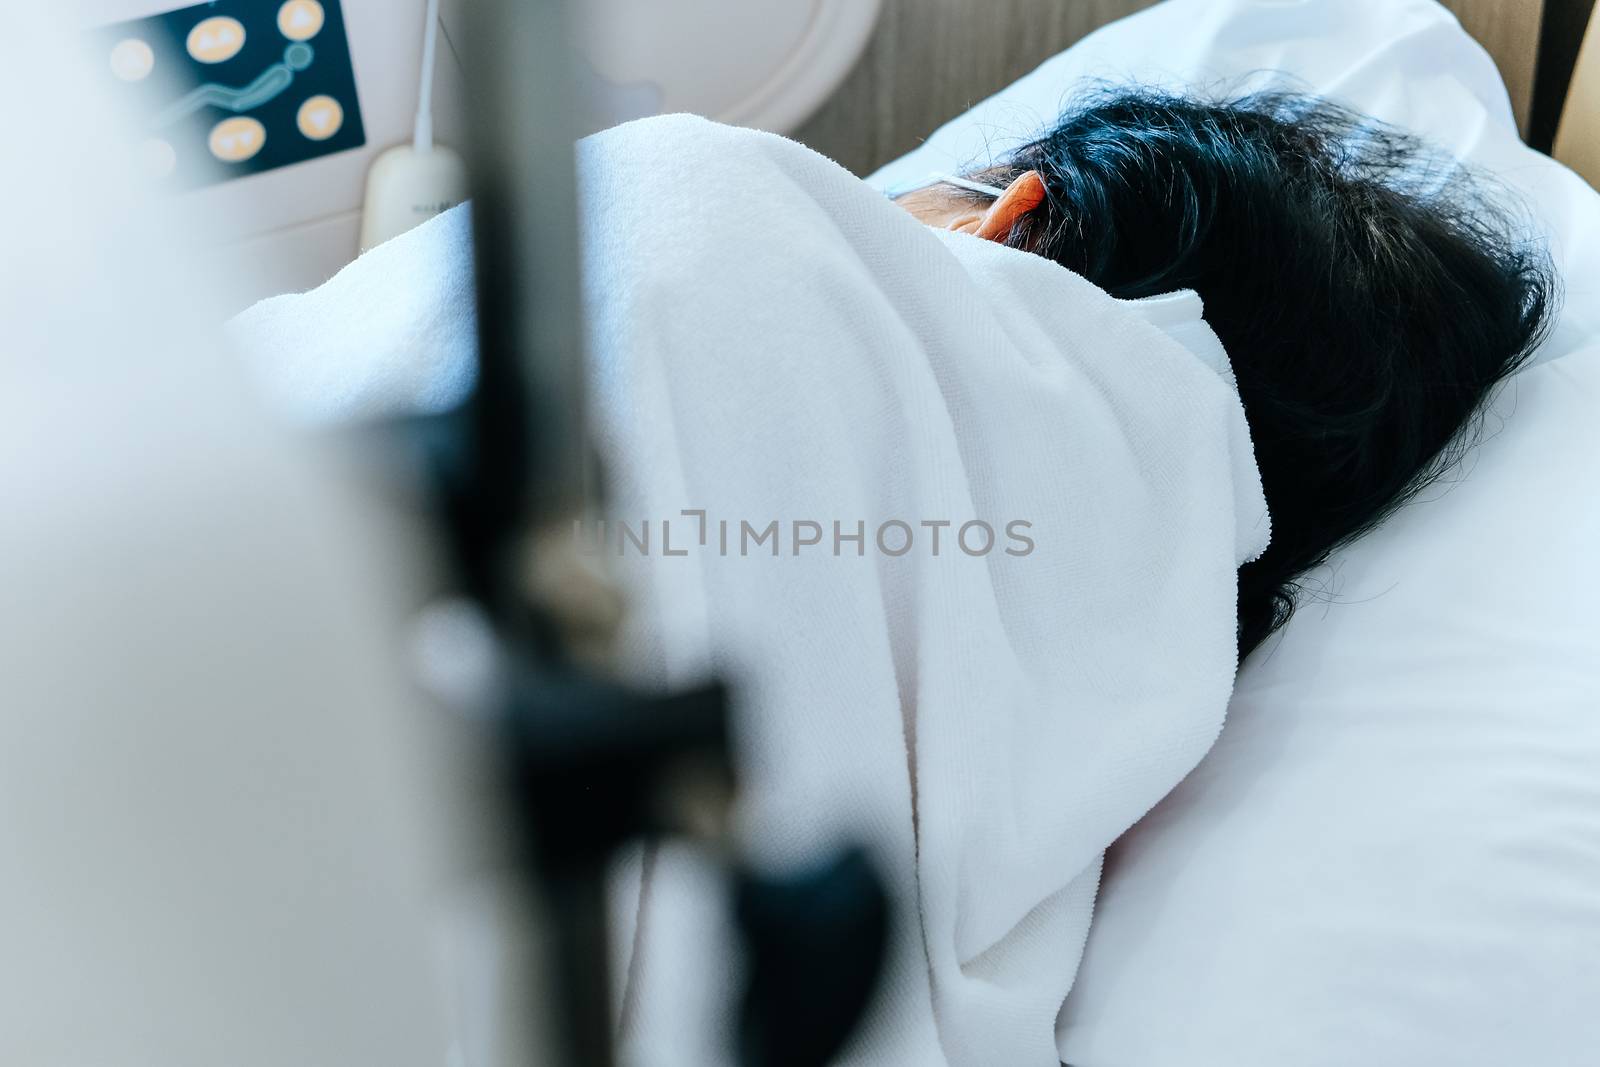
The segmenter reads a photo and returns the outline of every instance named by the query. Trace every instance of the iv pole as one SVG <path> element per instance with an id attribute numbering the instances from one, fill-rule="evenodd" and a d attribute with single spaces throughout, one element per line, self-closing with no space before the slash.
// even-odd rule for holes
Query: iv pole
<path id="1" fill-rule="evenodd" d="M 548 1004 L 527 1006 L 546 1015 L 542 1033 L 555 1036 L 559 1063 L 603 1067 L 614 1063 L 605 893 L 607 866 L 614 852 L 634 836 L 677 828 L 654 824 L 662 776 L 686 760 L 729 777 L 725 701 L 719 687 L 663 699 L 629 693 L 577 668 L 568 654 L 566 606 L 533 601 L 529 572 L 573 545 L 568 532 L 595 493 L 585 424 L 574 155 L 576 103 L 565 4 L 556 0 L 480 0 L 467 6 L 469 71 L 474 76 L 470 149 L 479 332 L 479 378 L 468 413 L 467 464 L 453 510 L 458 560 L 466 585 L 494 621 L 514 667 L 500 724 L 506 806 L 525 853 L 519 857 L 542 913 L 529 917 L 543 937 Z"/>
<path id="2" fill-rule="evenodd" d="M 605 895 L 607 866 L 618 848 L 640 838 L 705 835 L 707 825 L 723 826 L 733 790 L 726 695 L 719 685 L 665 695 L 633 691 L 586 667 L 573 650 L 595 634 L 593 604 L 540 596 L 539 573 L 571 564 L 572 525 L 595 501 L 600 487 L 586 429 L 574 141 L 580 104 L 566 0 L 467 0 L 464 51 L 469 82 L 469 148 L 479 332 L 477 391 L 465 409 L 427 432 L 460 582 L 493 622 L 507 670 L 496 721 L 502 807 L 516 843 L 513 864 L 532 904 L 526 921 L 543 947 L 528 966 L 545 975 L 525 1033 L 554 1038 L 553 1047 L 526 1047 L 526 1063 L 608 1067 L 615 1062 Z M 740 1061 L 750 1067 L 820 1067 L 835 1056 L 865 1008 L 877 978 L 887 934 L 887 896 L 860 852 L 847 849 L 814 871 L 777 881 L 733 868 L 751 978 L 743 1009 Z M 602 582 L 590 582 L 591 601 L 609 595 Z"/>

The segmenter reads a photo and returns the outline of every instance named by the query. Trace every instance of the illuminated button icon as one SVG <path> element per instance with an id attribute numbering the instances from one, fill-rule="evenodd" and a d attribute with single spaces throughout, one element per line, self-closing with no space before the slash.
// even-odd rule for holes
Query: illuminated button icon
<path id="1" fill-rule="evenodd" d="M 150 179 L 157 180 L 168 177 L 175 171 L 177 164 L 177 155 L 171 144 L 159 138 L 152 138 L 144 141 L 138 146 L 137 161 L 140 171 Z"/>
<path id="2" fill-rule="evenodd" d="M 220 122 L 211 131 L 208 140 L 209 149 L 217 159 L 227 163 L 236 163 L 249 160 L 259 153 L 265 144 L 266 134 L 265 128 L 258 120 L 248 117 L 235 117 Z"/>
<path id="3" fill-rule="evenodd" d="M 146 42 L 137 38 L 128 38 L 117 43 L 113 48 L 110 55 L 111 70 L 116 77 L 125 82 L 136 82 L 145 79 L 152 72 L 155 61 L 153 50 Z"/>
<path id="4" fill-rule="evenodd" d="M 324 9 L 317 0 L 286 0 L 279 9 L 277 23 L 283 36 L 294 41 L 306 41 L 316 36 L 322 29 L 325 21 Z"/>
<path id="5" fill-rule="evenodd" d="M 218 16 L 203 20 L 192 29 L 187 38 L 187 50 L 196 61 L 208 64 L 220 63 L 235 57 L 243 47 L 246 37 L 244 26 L 236 19 L 224 16 Z"/>
<path id="6" fill-rule="evenodd" d="M 298 128 L 305 137 L 314 141 L 321 141 L 333 137 L 343 125 L 344 113 L 341 104 L 331 96 L 319 95 L 310 98 L 301 105 L 297 117 Z"/>

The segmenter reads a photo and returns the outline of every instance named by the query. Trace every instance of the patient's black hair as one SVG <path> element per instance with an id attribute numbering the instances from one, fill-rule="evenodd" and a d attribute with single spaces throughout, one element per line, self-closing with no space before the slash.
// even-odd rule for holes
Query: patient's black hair
<path id="1" fill-rule="evenodd" d="M 1325 101 L 1298 94 L 1253 95 L 1215 103 L 1144 90 L 1100 89 L 1069 110 L 1055 127 L 982 176 L 999 184 L 1033 169 L 1045 180 L 1046 203 L 1019 222 L 1007 243 L 1054 259 L 1117 297 L 1130 299 L 1190 287 L 1203 297 L 1205 317 L 1230 354 L 1273 522 L 1270 548 L 1239 571 L 1238 636 L 1241 659 L 1289 619 L 1307 572 L 1325 562 L 1335 548 L 1370 530 L 1445 470 L 1471 442 L 1485 397 L 1538 345 L 1556 300 L 1556 281 L 1542 245 L 1519 238 L 1512 214 L 1490 201 L 1486 184 L 1410 136 Z"/>

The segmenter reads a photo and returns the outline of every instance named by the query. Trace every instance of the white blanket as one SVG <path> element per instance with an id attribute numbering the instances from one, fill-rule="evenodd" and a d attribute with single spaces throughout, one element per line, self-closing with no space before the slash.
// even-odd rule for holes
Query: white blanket
<path id="1" fill-rule="evenodd" d="M 890 881 L 900 920 L 879 1011 L 851 1061 L 872 1064 L 1055 1065 L 1055 1023 L 1087 934 L 1103 850 L 1193 768 L 1218 734 L 1235 673 L 1235 568 L 1265 548 L 1269 525 L 1246 426 L 1222 352 L 1191 293 L 1125 304 L 1047 260 L 923 226 L 827 159 L 780 138 L 676 116 L 630 124 L 586 141 L 581 158 L 596 426 L 612 478 L 614 514 L 631 527 L 622 563 L 635 600 L 628 649 L 641 674 L 676 682 L 716 668 L 739 682 L 743 837 L 765 864 L 805 863 L 844 835 L 866 842 Z M 470 306 L 460 297 L 466 218 L 460 212 L 363 259 L 318 293 L 275 301 L 242 318 L 236 332 L 287 396 L 336 377 L 342 405 L 367 411 L 422 402 L 466 381 L 458 346 L 470 342 Z M 651 867 L 641 909 L 636 868 L 625 893 L 624 1045 L 639 1062 L 704 1064 L 725 1059 L 715 1028 L 729 982 L 716 919 L 691 862 L 669 855 Z M 454 363 L 429 359 L 444 338 Z"/>

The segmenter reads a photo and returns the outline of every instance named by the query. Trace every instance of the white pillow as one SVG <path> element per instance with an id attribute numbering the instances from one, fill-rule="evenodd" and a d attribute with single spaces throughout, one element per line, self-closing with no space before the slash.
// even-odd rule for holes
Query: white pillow
<path id="1" fill-rule="evenodd" d="M 934 132 L 918 149 L 884 166 L 867 179 L 880 189 L 928 174 L 984 165 L 1047 128 L 1076 88 L 1088 81 L 1127 82 L 1219 92 L 1275 87 L 1301 89 L 1338 99 L 1362 112 L 1414 132 L 1478 168 L 1490 172 L 1533 207 L 1571 290 L 1563 328 L 1540 358 L 1554 358 L 1600 333 L 1600 196 L 1572 172 L 1522 144 L 1517 135 L 1508 97 L 1491 58 L 1461 29 L 1454 17 L 1434 0 L 1169 0 L 1101 29 Z"/>
<path id="2" fill-rule="evenodd" d="M 1224 734 L 1202 765 L 1111 852 L 1085 958 L 1057 1031 L 1063 1059 L 1074 1067 L 1384 1067 L 1594 1064 L 1600 1044 L 1600 616 L 1600 484 L 1600 196 L 1571 173 L 1518 143 L 1505 94 L 1490 60 L 1443 9 L 1425 0 L 1172 0 L 1100 31 L 934 135 L 924 147 L 873 176 L 880 183 L 977 162 L 1041 127 L 1084 76 L 1212 87 L 1296 83 L 1426 136 L 1520 192 L 1547 233 L 1569 294 L 1555 335 L 1495 403 L 1482 443 L 1450 478 L 1332 563 L 1287 629 L 1243 667 Z"/>

